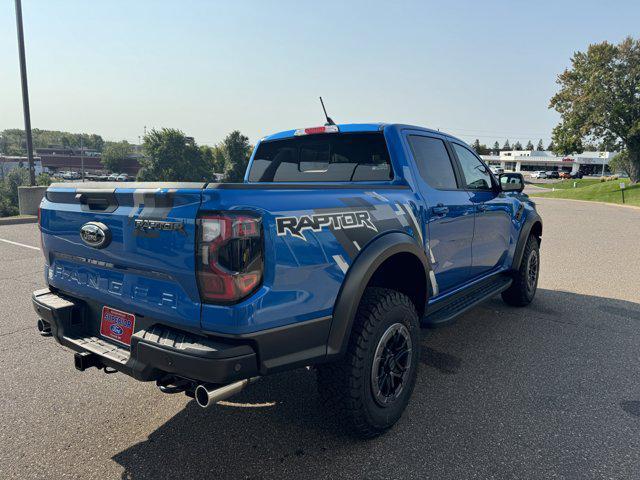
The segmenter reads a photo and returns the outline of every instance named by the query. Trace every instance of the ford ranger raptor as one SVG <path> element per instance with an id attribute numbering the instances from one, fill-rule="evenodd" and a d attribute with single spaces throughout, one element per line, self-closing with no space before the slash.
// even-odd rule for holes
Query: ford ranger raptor
<path id="1" fill-rule="evenodd" d="M 510 305 L 525 306 L 534 299 L 539 275 L 542 222 L 529 198 L 523 193 L 524 181 L 518 172 L 494 176 L 485 163 L 463 141 L 439 131 L 399 124 L 329 124 L 322 126 L 281 132 L 261 139 L 252 154 L 243 183 L 61 183 L 50 185 L 41 204 L 39 218 L 47 288 L 32 294 L 40 331 L 74 351 L 74 366 L 81 371 L 92 368 L 121 372 L 141 381 L 155 381 L 163 393 L 185 392 L 204 408 L 230 396 L 261 376 L 311 365 L 316 370 L 320 400 L 352 432 L 365 438 L 383 433 L 399 420 L 413 392 L 418 367 L 421 326 L 440 326 L 497 293 Z"/>

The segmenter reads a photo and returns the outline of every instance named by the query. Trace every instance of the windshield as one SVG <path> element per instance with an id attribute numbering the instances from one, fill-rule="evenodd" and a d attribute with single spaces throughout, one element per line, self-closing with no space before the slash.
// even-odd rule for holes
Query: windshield
<path id="1" fill-rule="evenodd" d="M 392 179 L 393 175 L 385 140 L 382 132 L 368 132 L 366 133 L 318 134 L 262 142 L 256 151 L 249 175 L 249 182 L 332 182 L 355 181 L 383 181 Z"/>

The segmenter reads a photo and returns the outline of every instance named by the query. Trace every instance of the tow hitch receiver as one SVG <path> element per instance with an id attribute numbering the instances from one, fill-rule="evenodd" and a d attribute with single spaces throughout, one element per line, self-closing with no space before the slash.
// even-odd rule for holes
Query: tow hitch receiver
<path id="1" fill-rule="evenodd" d="M 104 367 L 98 355 L 94 353 L 86 352 L 78 352 L 74 354 L 74 360 L 75 368 L 80 371 L 84 371 L 89 368 L 94 367 L 99 368 L 99 369 Z"/>

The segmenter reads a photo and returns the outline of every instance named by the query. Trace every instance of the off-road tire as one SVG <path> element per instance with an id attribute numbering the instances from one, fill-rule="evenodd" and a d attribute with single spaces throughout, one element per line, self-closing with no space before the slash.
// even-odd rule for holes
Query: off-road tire
<path id="1" fill-rule="evenodd" d="M 535 235 L 530 235 L 525 246 L 521 263 L 518 270 L 514 273 L 512 285 L 502 293 L 503 300 L 509 305 L 521 307 L 528 305 L 534 299 L 537 288 L 540 267 L 539 240 Z M 535 268 L 535 280 L 532 279 L 532 268 Z"/>
<path id="2" fill-rule="evenodd" d="M 323 365 L 318 368 L 318 384 L 320 399 L 327 413 L 340 422 L 340 426 L 346 426 L 351 434 L 363 438 L 369 438 L 382 434 L 398 421 L 406 407 L 415 386 L 420 350 L 420 332 L 418 316 L 413 303 L 407 296 L 394 290 L 383 288 L 368 288 L 363 295 L 354 322 L 345 356 L 336 362 Z M 405 357 L 406 377 L 402 382 L 402 387 L 397 390 L 397 397 L 393 397 L 388 405 L 383 406 L 379 405 L 380 393 L 375 394 L 372 375 L 375 353 L 384 335 L 394 329 L 399 329 L 410 338 L 410 358 Z"/>

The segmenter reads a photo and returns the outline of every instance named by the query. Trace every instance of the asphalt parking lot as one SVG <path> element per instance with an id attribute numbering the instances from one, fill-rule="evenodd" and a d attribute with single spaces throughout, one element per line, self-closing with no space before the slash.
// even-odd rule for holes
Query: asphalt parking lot
<path id="1" fill-rule="evenodd" d="M 540 285 L 536 301 L 525 309 L 508 308 L 498 297 L 462 316 L 454 326 L 424 331 L 418 382 L 412 401 L 399 424 L 385 436 L 361 443 L 338 433 L 319 410 L 314 373 L 302 370 L 265 378 L 226 404 L 203 411 L 185 396 L 161 394 L 153 384 L 142 384 L 120 374 L 108 375 L 98 371 L 76 372 L 70 352 L 37 334 L 29 295 L 44 284 L 36 225 L 0 226 L 0 238 L 27 246 L 0 241 L 0 419 L 0 478 L 230 478 L 640 478 L 640 209 L 539 198 L 538 205 L 545 223 Z"/>

